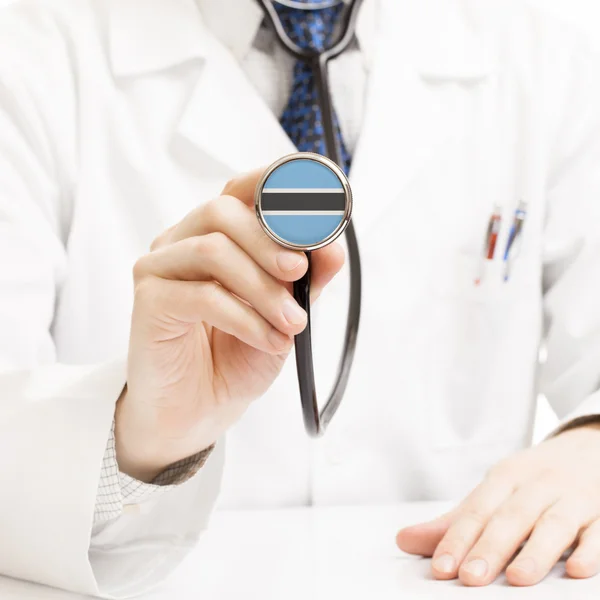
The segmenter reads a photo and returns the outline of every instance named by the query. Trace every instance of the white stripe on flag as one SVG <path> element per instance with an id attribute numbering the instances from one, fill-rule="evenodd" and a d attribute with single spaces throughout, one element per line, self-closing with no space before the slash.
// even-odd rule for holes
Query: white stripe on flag
<path id="1" fill-rule="evenodd" d="M 262 193 L 327 193 L 343 193 L 345 189 L 341 188 L 327 188 L 323 189 L 317 188 L 301 188 L 297 189 L 287 188 L 266 188 L 262 190 Z"/>
<path id="2" fill-rule="evenodd" d="M 266 216 L 326 216 L 343 215 L 346 213 L 343 211 L 290 211 L 270 210 L 262 211 L 262 214 Z"/>

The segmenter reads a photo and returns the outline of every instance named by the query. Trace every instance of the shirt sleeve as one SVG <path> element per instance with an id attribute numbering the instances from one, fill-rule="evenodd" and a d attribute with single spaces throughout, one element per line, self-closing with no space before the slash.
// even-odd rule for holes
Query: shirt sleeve
<path id="1" fill-rule="evenodd" d="M 114 426 L 113 422 L 103 459 L 94 514 L 94 525 L 117 518 L 130 507 L 135 507 L 149 500 L 169 491 L 192 478 L 203 466 L 213 450 L 214 445 L 194 455 L 181 460 L 171 465 L 161 473 L 150 483 L 145 483 L 135 479 L 124 473 L 120 472 L 117 460 L 116 453 Z"/>

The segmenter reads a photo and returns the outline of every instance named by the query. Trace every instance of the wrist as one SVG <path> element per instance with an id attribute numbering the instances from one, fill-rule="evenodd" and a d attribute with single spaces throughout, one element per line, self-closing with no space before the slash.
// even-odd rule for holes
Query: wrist
<path id="1" fill-rule="evenodd" d="M 198 440 L 193 441 L 186 438 L 166 438 L 159 425 L 159 420 L 155 415 L 149 414 L 150 408 L 133 402 L 126 385 L 117 402 L 115 414 L 115 442 L 117 462 L 120 471 L 139 481 L 150 483 L 171 465 L 196 454 L 210 447 L 215 442 L 209 441 L 204 444 Z"/>
<path id="2" fill-rule="evenodd" d="M 133 422 L 130 413 L 129 405 L 127 401 L 128 389 L 126 384 L 117 402 L 115 413 L 115 444 L 117 461 L 120 471 L 133 478 L 149 484 L 162 470 L 160 465 L 151 460 L 148 454 L 148 448 L 144 442 L 143 436 L 139 433 L 135 433 L 135 429 L 131 426 Z"/>

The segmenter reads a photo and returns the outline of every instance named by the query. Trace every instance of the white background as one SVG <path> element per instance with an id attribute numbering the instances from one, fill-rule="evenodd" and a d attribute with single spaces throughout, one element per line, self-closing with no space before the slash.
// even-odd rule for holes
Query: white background
<path id="1" fill-rule="evenodd" d="M 551 12 L 579 28 L 587 37 L 591 45 L 596 51 L 600 52 L 600 0 L 523 0 L 528 1 L 542 9 Z M 534 435 L 534 440 L 538 440 L 550 431 L 556 424 L 556 419 L 552 411 L 544 399 L 540 399 Z M 0 6 L 10 4 L 13 0 L 0 0 Z"/>

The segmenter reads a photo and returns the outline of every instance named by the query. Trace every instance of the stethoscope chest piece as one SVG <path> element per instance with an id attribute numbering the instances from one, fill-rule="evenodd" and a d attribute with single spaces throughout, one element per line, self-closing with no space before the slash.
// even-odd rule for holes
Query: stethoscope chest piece
<path id="1" fill-rule="evenodd" d="M 266 171 L 256 189 L 255 206 L 258 219 L 267 235 L 282 246 L 295 250 L 312 251 L 323 247 L 337 239 L 347 227 L 352 213 L 352 195 L 348 181 L 344 173 L 336 163 L 320 155 L 309 153 L 296 153 L 282 158 L 271 165 Z"/>

